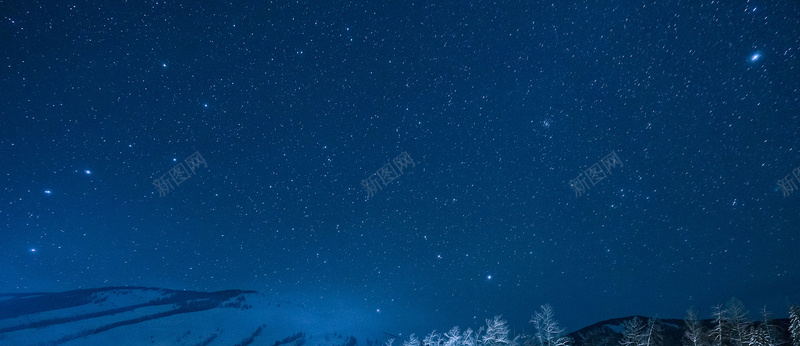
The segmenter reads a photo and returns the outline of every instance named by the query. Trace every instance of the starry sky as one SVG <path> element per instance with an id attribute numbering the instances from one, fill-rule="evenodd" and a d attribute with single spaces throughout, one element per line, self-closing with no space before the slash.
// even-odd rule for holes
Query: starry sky
<path id="1" fill-rule="evenodd" d="M 0 292 L 58 291 L 105 286 L 148 286 L 196 290 L 251 289 L 297 301 L 333 316 L 352 315 L 382 323 L 384 330 L 394 333 L 476 325 L 499 313 L 516 328 L 523 328 L 539 305 L 549 303 L 569 331 L 606 319 L 636 314 L 680 319 L 692 305 L 708 318 L 712 307 L 735 296 L 756 312 L 762 305 L 785 317 L 787 304 L 800 302 L 800 191 L 782 188 L 775 182 L 800 183 L 791 173 L 800 165 L 800 4 L 794 1 L 452 1 L 304 1 L 198 2 L 194 1 L 70 2 L 3 1 L 0 6 Z"/>

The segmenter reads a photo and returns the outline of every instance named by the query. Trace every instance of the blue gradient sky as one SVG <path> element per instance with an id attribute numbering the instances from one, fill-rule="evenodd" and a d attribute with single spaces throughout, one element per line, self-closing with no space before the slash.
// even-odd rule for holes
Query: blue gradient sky
<path id="1" fill-rule="evenodd" d="M 669 1 L 640 3 L 469 1 L 454 3 L 385 1 L 361 2 L 270 2 L 198 4 L 194 2 L 36 4 L 16 0 L 2 4 L 0 96 L 0 286 L 2 292 L 57 291 L 91 287 L 128 285 L 200 290 L 253 289 L 296 300 L 331 314 L 358 314 L 387 324 L 393 333 L 473 326 L 499 313 L 520 329 L 539 306 L 549 302 L 568 331 L 602 320 L 636 314 L 679 319 L 691 305 L 707 317 L 712 306 L 736 296 L 755 312 L 765 305 L 783 317 L 788 303 L 799 302 L 800 191 L 784 196 L 775 183 L 799 166 L 800 10 L 796 2 L 729 1 L 715 4 Z M 162 197 L 152 182 L 197 151 L 208 164 Z M 624 164 L 578 197 L 569 181 L 613 151 Z M 405 151 L 415 163 L 371 197 L 360 183 Z"/>

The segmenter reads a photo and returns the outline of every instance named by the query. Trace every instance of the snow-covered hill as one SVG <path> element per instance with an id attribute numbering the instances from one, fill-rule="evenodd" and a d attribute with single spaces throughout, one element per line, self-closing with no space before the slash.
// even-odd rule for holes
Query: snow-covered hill
<path id="1" fill-rule="evenodd" d="M 113 287 L 53 293 L 0 294 L 0 345 L 255 345 L 284 346 L 318 345 L 323 346 L 356 345 L 370 345 L 380 341 L 368 340 L 374 335 L 366 335 L 343 316 L 337 319 L 323 318 L 301 306 L 267 297 L 258 292 L 233 290 L 214 292 L 178 291 L 152 288 Z"/>

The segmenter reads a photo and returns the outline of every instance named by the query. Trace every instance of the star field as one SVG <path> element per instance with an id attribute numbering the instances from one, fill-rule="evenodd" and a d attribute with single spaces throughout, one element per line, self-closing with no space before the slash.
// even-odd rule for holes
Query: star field
<path id="1" fill-rule="evenodd" d="M 800 69 L 800 5 L 790 1 L 600 3 L 592 2 L 468 1 L 457 5 L 431 2 L 293 2 L 224 3 L 166 2 L 40 4 L 13 2 L 2 5 L 0 92 L 0 261 L 0 292 L 62 291 L 80 288 L 130 285 L 196 290 L 255 289 L 334 314 L 357 313 L 382 321 L 396 333 L 467 326 L 499 314 L 521 326 L 541 304 L 549 303 L 569 331 L 606 319 L 634 315 L 680 318 L 691 305 L 705 314 L 734 295 L 748 306 L 783 312 L 788 302 L 799 303 L 800 193 L 778 183 L 800 166 Z"/>

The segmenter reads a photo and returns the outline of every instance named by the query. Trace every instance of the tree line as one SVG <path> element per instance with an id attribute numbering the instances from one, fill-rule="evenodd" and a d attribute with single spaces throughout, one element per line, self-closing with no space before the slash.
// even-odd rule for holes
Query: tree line
<path id="1" fill-rule="evenodd" d="M 554 317 L 553 308 L 549 305 L 542 305 L 529 321 L 532 325 L 532 334 L 512 334 L 506 321 L 500 316 L 485 320 L 486 324 L 477 330 L 469 328 L 463 331 L 457 326 L 444 333 L 433 332 L 422 338 L 418 338 L 415 334 L 411 334 L 408 339 L 402 341 L 402 346 L 576 346 L 580 345 L 603 346 L 670 346 L 680 339 L 681 346 L 800 346 L 800 306 L 790 305 L 788 323 L 775 323 L 771 314 L 765 308 L 761 310 L 759 320 L 753 321 L 748 318 L 748 313 L 741 301 L 733 298 L 725 304 L 716 306 L 712 310 L 712 320 L 700 320 L 695 309 L 689 309 L 683 321 L 683 326 L 669 325 L 670 328 L 682 331 L 682 335 L 671 338 L 665 343 L 665 325 L 659 318 L 641 318 L 637 316 L 623 321 L 621 325 L 621 334 L 614 337 L 594 338 L 581 334 L 576 334 L 581 340 L 576 341 L 573 337 L 566 334 Z M 390 339 L 384 346 L 392 346 L 396 339 Z"/>

